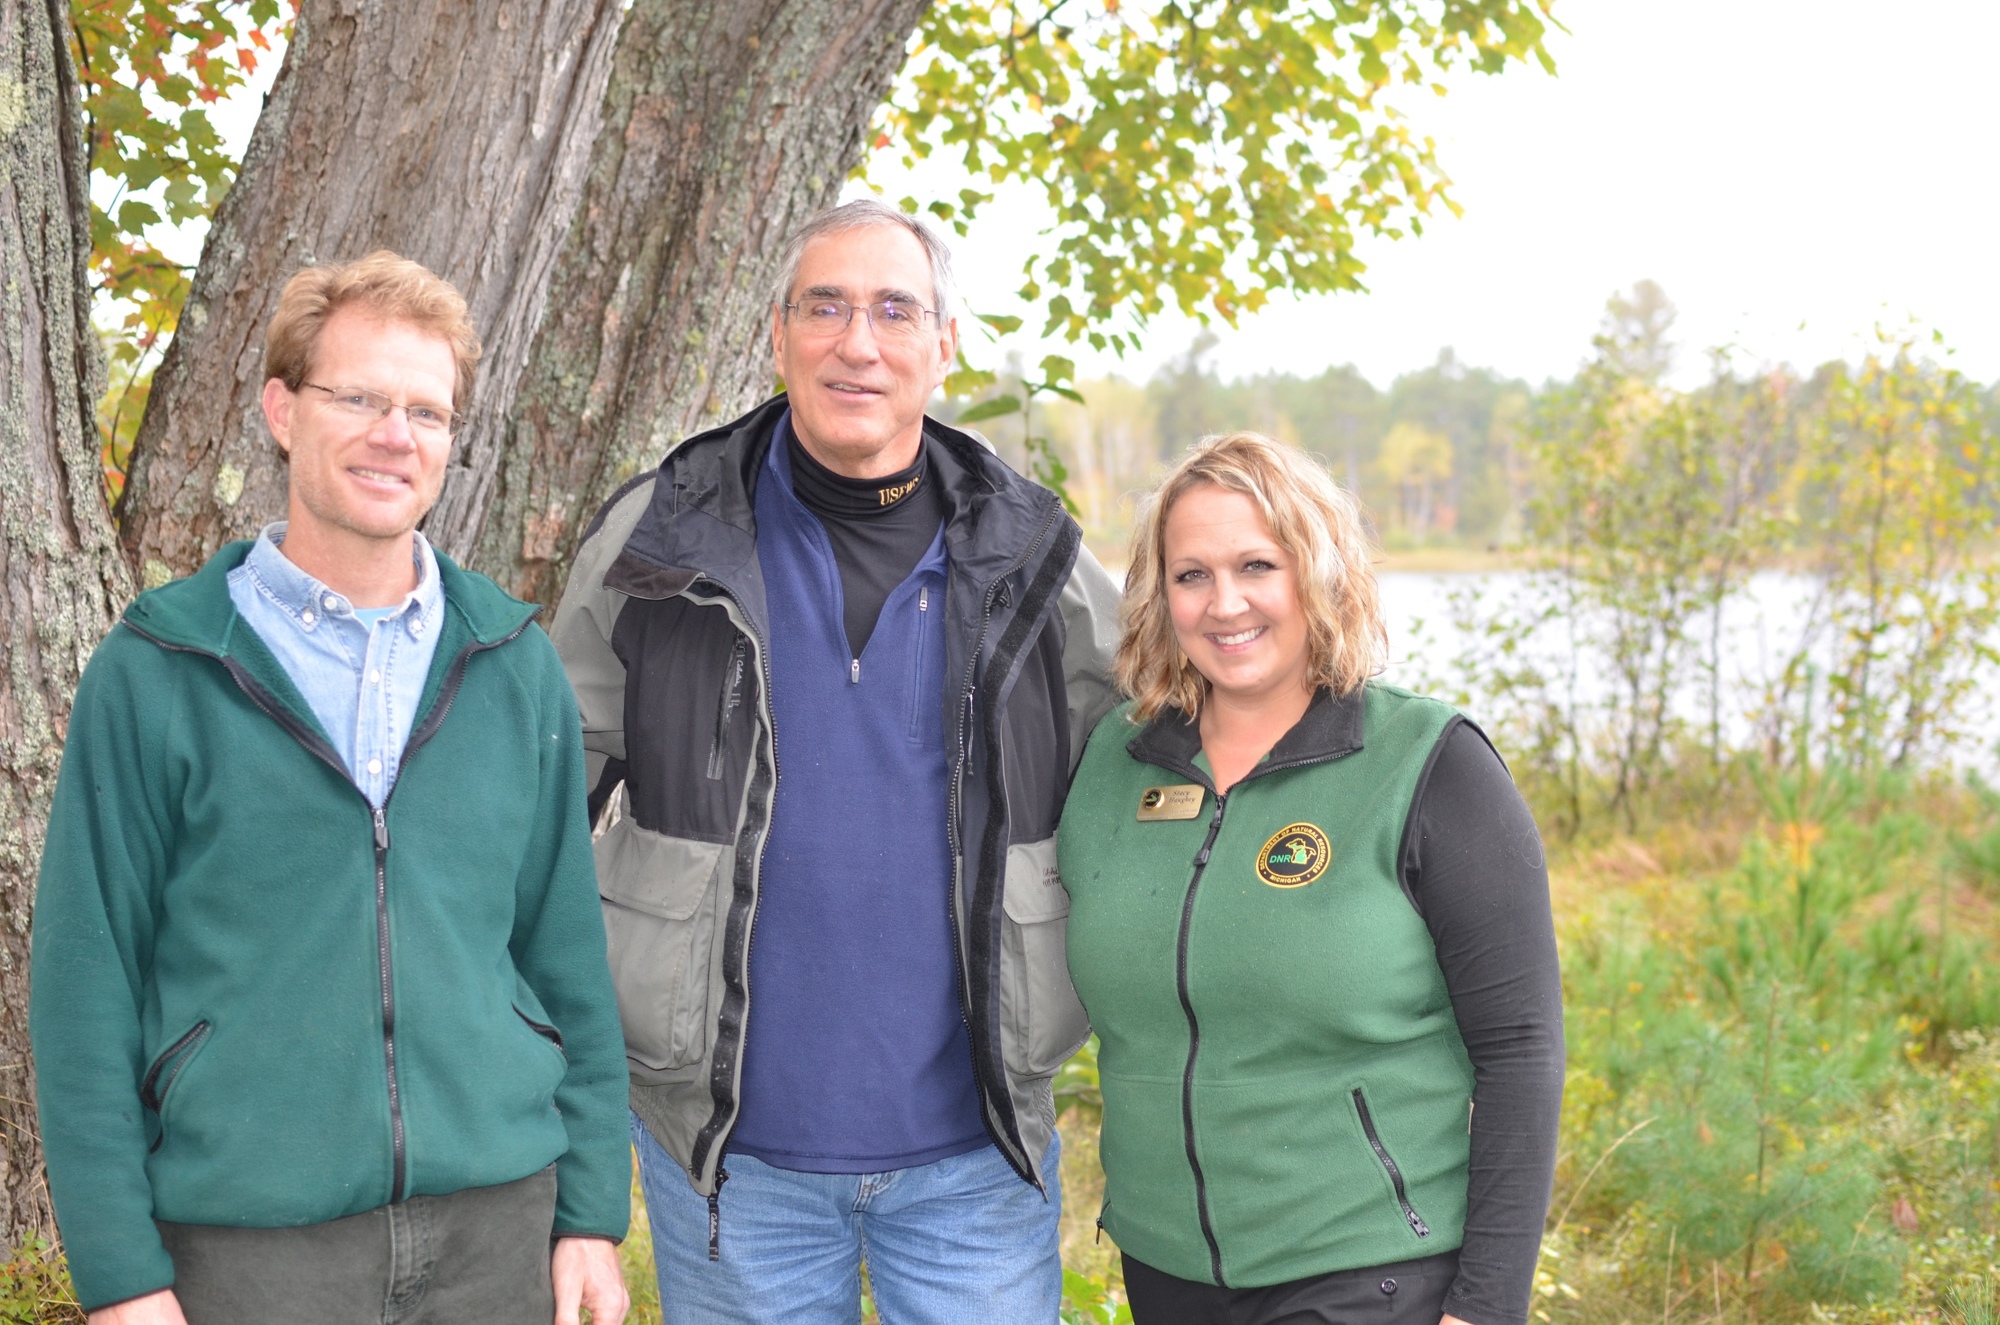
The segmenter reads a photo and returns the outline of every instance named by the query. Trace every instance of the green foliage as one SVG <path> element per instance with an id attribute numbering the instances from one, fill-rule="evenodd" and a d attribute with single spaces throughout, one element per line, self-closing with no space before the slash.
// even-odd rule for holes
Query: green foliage
<path id="1" fill-rule="evenodd" d="M 1060 1318 L 1064 1325 L 1132 1325 L 1133 1318 L 1129 1305 L 1118 1298 L 1111 1285 L 1104 1280 L 1066 1268 L 1063 1277 L 1063 1300 Z"/>
<path id="2" fill-rule="evenodd" d="M 1445 91 L 1441 78 L 1463 66 L 1490 73 L 1529 57 L 1554 68 L 1543 44 L 1553 0 L 1165 0 L 1147 5 L 1110 0 L 1058 0 L 1029 6 L 946 0 L 928 11 L 900 85 L 879 117 L 874 144 L 909 163 L 938 154 L 956 157 L 976 180 L 1039 187 L 1055 219 L 1052 241 L 1022 271 L 1021 297 L 1046 308 L 1045 334 L 1123 350 L 1136 347 L 1141 326 L 1168 307 L 1229 322 L 1262 306 L 1272 289 L 1317 292 L 1360 288 L 1364 266 L 1353 254 L 1357 234 L 1417 234 L 1434 207 L 1454 208 L 1430 140 L 1417 138 L 1393 103 L 1398 89 Z M 994 195 L 973 188 L 929 209 L 962 232 Z"/>
<path id="3" fill-rule="evenodd" d="M 1592 360 L 1572 383 L 1550 389 L 1536 403 L 1525 451 L 1535 475 L 1525 534 L 1544 556 L 1539 592 L 1599 659 L 1614 691 L 1600 731 L 1587 733 L 1574 711 L 1565 738 L 1565 780 L 1573 789 L 1586 754 L 1601 753 L 1612 763 L 1611 809 L 1627 816 L 1665 766 L 1681 726 L 1673 707 L 1674 693 L 1697 665 L 1709 673 L 1711 758 L 1720 760 L 1722 679 L 1719 656 L 1700 654 L 1701 625 L 1716 625 L 1724 602 L 1777 547 L 1773 475 L 1783 464 L 1790 437 L 1785 396 L 1770 380 L 1738 381 L 1722 363 L 1708 391 L 1671 392 L 1652 379 L 1665 367 L 1659 303 L 1640 294 L 1652 316 L 1635 328 L 1615 307 Z"/>
<path id="4" fill-rule="evenodd" d="M 1093 1121 L 1101 1118 L 1102 1102 L 1098 1070 L 1099 1041 L 1093 1034 L 1083 1047 L 1059 1069 L 1053 1082 L 1053 1094 L 1058 1118 L 1074 1109 Z"/>
<path id="5" fill-rule="evenodd" d="M 60 1252 L 38 1236 L 15 1248 L 4 1264 L 0 1264 L 0 1325 L 82 1325 L 86 1318 L 72 1291 Z"/>
<path id="6" fill-rule="evenodd" d="M 2000 661 L 1992 639 L 2000 618 L 2000 568 L 1988 546 L 2000 490 L 2000 441 L 1984 415 L 1976 388 L 1958 373 L 1922 359 L 1914 336 L 1886 337 L 1857 370 L 1834 369 L 1803 476 L 1801 534 L 1825 588 L 1817 606 L 1831 643 L 1824 743 L 1830 754 L 1850 764 L 1911 766 L 1916 756 L 1961 737 L 1952 718 L 1984 682 L 1982 669 Z"/>
<path id="7" fill-rule="evenodd" d="M 2000 992 L 1988 968 L 1993 936 L 1980 911 L 1952 892 L 1951 835 L 1938 823 L 1976 805 L 1943 784 L 1760 773 L 1761 821 L 1717 874 L 1661 869 L 1653 854 L 1631 849 L 1647 872 L 1634 881 L 1601 864 L 1590 870 L 1600 882 L 1561 925 L 1570 1064 L 1557 1201 L 1567 1226 L 1554 1243 L 1575 1300 L 1544 1295 L 1553 1319 L 1612 1320 L 1638 1312 L 1765 1319 L 1908 1319 L 1958 1276 L 1966 1255 L 1991 1255 L 2000 1063 L 1991 1034 L 2000 1017 Z"/>
<path id="8" fill-rule="evenodd" d="M 1066 509 L 1074 516 L 1079 510 L 1068 489 L 1069 471 L 1053 439 L 1035 428 L 1034 402 L 1038 396 L 1051 396 L 1082 405 L 1084 398 L 1074 387 L 1074 363 L 1066 357 L 1050 354 L 1041 359 L 1041 380 L 1031 380 L 1017 370 L 1011 371 L 1005 384 L 999 374 L 963 366 L 952 376 L 960 390 L 991 388 L 995 392 L 957 411 L 951 421 L 963 426 L 1017 415 L 1026 475 L 1057 493 Z M 1007 332 L 1019 326 L 1019 319 L 981 316 L 980 320 Z"/>
<path id="9" fill-rule="evenodd" d="M 1555 814 L 1547 824 L 1572 834 L 1597 817 L 1620 818 L 1629 832 L 1664 778 L 1676 787 L 1675 810 L 1706 804 L 1752 743 L 1765 762 L 1787 768 L 1912 769 L 1979 733 L 1975 713 L 2000 661 L 2000 566 L 1990 538 L 2000 501 L 2000 438 L 1986 400 L 1958 374 L 1925 356 L 1914 337 L 1888 337 L 1856 367 L 1832 363 L 1807 380 L 1783 368 L 1741 378 L 1720 355 L 1705 386 L 1679 391 L 1656 380 L 1669 360 L 1662 336 L 1673 312 L 1655 286 L 1614 302 L 1595 357 L 1572 382 L 1545 387 L 1525 417 L 1516 453 L 1526 464 L 1524 533 L 1533 573 L 1488 599 L 1462 594 L 1453 607 L 1460 648 L 1449 660 L 1419 643 L 1424 680 L 1486 716 Z M 1777 567 L 1794 573 L 1805 601 L 1791 637 L 1764 638 L 1774 655 L 1758 675 L 1728 652 L 1724 609 L 1750 599 L 1752 575 Z"/>
<path id="10" fill-rule="evenodd" d="M 284 40 L 298 0 L 72 0 L 70 35 L 81 87 L 92 186 L 90 271 L 100 303 L 122 310 L 106 335 L 113 385 L 99 419 L 107 478 L 116 499 L 132 437 L 143 412 L 155 358 L 175 328 L 189 287 L 189 272 L 145 237 L 149 226 L 206 221 L 234 179 L 237 163 L 206 109 L 242 87 L 276 39 Z"/>

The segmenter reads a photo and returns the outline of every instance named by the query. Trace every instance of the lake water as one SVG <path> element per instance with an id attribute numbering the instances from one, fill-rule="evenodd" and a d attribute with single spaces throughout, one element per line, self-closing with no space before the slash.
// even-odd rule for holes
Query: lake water
<path id="1" fill-rule="evenodd" d="M 1721 707 L 1726 742 L 1743 746 L 1752 739 L 1751 718 L 1805 639 L 1817 581 L 1808 576 L 1765 571 L 1751 576 L 1744 591 L 1725 601 L 1720 624 Z M 1517 600 L 1529 582 L 1525 571 L 1450 573 L 1386 571 L 1379 574 L 1392 659 L 1383 679 L 1421 689 L 1434 679 L 1459 680 L 1452 661 L 1477 642 L 1454 623 L 1453 595 L 1478 592 L 1486 615 L 1505 601 Z M 1950 754 L 1951 763 L 1990 774 L 2000 770 L 1995 741 L 2000 736 L 1999 669 L 1985 669 L 1986 684 L 1966 711 L 1962 725 L 1969 737 Z M 1691 664 L 1672 697 L 1675 715 L 1705 725 L 1709 706 L 1709 680 L 1706 670 Z M 1582 705 L 1602 705 L 1612 692 L 1612 680 L 1587 648 L 1578 659 L 1577 696 Z M 1588 636 L 1592 622 L 1555 620 L 1539 630 L 1539 655 L 1552 669 L 1564 664 L 1571 629 Z M 1823 639 L 1806 650 L 1824 675 L 1830 653 Z M 1705 620 L 1695 628 L 1700 658 L 1708 657 L 1708 626 Z M 1824 711 L 1823 694 L 1814 705 Z"/>

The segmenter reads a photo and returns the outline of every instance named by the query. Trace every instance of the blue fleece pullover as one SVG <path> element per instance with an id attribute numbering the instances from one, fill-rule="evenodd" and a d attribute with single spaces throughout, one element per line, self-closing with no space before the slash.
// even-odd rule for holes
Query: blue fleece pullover
<path id="1" fill-rule="evenodd" d="M 886 603 L 858 661 L 845 636 L 841 579 L 826 530 L 794 493 L 782 421 L 755 496 L 758 550 L 770 620 L 771 695 L 779 774 L 750 957 L 752 1004 L 746 1038 L 741 1119 L 729 1146 L 780 1168 L 809 1172 L 870 1173 L 914 1166 L 972 1151 L 987 1143 L 961 1006 L 950 912 L 952 871 L 947 829 L 949 765 L 942 710 L 946 554 L 943 533 Z"/>

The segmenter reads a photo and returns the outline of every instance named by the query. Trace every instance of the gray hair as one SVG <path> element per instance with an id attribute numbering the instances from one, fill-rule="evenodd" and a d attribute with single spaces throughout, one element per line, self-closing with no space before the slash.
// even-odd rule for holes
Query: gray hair
<path id="1" fill-rule="evenodd" d="M 854 200 L 817 213 L 791 234 L 782 253 L 779 278 L 773 290 L 773 301 L 780 311 L 791 298 L 806 247 L 817 238 L 878 226 L 901 227 L 917 239 L 928 259 L 933 282 L 937 321 L 941 327 L 951 317 L 952 278 L 950 253 L 944 242 L 924 220 L 872 197 Z"/>

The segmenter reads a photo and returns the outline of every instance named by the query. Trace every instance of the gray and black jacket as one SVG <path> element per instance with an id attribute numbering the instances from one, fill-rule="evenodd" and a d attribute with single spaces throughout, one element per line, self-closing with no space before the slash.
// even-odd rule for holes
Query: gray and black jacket
<path id="1" fill-rule="evenodd" d="M 581 706 L 595 817 L 617 812 L 596 845 L 599 883 L 630 1068 L 634 1109 L 703 1195 L 715 1193 L 720 1161 L 740 1112 L 743 1039 L 756 1002 L 748 971 L 758 905 L 760 857 L 779 776 L 770 706 L 765 595 L 755 539 L 753 487 L 787 401 L 781 395 L 734 422 L 686 440 L 607 502 L 584 535 L 552 632 Z M 1064 934 L 1069 902 L 1056 870 L 1056 822 L 1086 736 L 1115 700 L 1110 674 L 1119 593 L 1052 492 L 1015 474 L 975 436 L 926 419 L 931 463 L 948 506 L 944 723 L 952 759 L 951 836 L 960 991 L 987 1125 L 996 1146 L 1033 1185 L 1055 1126 L 1050 1078 L 1089 1030 L 1066 971 Z"/>

